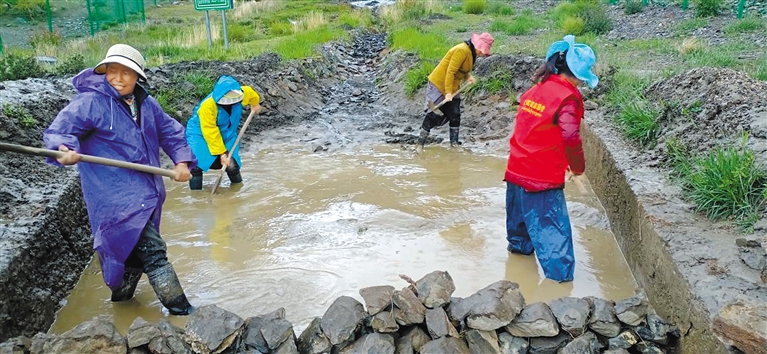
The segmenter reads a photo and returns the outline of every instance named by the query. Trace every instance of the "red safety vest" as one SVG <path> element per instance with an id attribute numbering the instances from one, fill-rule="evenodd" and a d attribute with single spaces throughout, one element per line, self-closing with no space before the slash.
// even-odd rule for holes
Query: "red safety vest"
<path id="1" fill-rule="evenodd" d="M 546 81 L 535 85 L 521 96 L 520 103 L 514 125 L 514 130 L 510 139 L 510 152 L 505 177 L 506 181 L 522 187 L 529 191 L 540 191 L 549 189 L 562 188 L 564 183 L 565 172 L 569 165 L 565 152 L 565 147 L 560 127 L 556 124 L 555 119 L 563 102 L 570 99 L 575 99 L 578 104 L 576 116 L 579 120 L 583 118 L 584 111 L 582 97 L 576 87 L 564 78 L 558 75 L 551 75 Z"/>

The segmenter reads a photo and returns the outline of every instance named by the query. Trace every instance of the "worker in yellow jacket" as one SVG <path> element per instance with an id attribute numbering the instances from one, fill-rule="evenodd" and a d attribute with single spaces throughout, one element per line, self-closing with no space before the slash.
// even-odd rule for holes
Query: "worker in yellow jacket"
<path id="1" fill-rule="evenodd" d="M 242 179 L 239 168 L 242 164 L 239 154 L 239 147 L 234 147 L 244 106 L 250 106 L 251 112 L 257 113 L 261 110 L 259 94 L 249 86 L 241 86 L 239 82 L 231 76 L 220 76 L 211 93 L 198 103 L 193 112 L 193 116 L 187 121 L 186 134 L 187 142 L 198 161 L 198 165 L 191 170 L 190 190 L 202 190 L 203 178 L 203 173 L 209 169 L 225 169 L 232 184 L 241 183 Z"/>
<path id="2" fill-rule="evenodd" d="M 426 88 L 426 98 L 424 106 L 426 112 L 421 128 L 418 147 L 422 149 L 432 128 L 444 125 L 449 122 L 451 147 L 462 144 L 458 141 L 460 122 L 460 95 L 456 93 L 462 81 L 466 80 L 468 84 L 473 84 L 477 80 L 470 74 L 478 56 L 489 56 L 494 40 L 491 34 L 486 32 L 481 34 L 472 34 L 469 40 L 463 42 L 451 48 L 428 77 L 429 81 Z M 447 102 L 439 108 L 443 115 L 428 111 L 430 103 L 437 105 L 443 100 Z"/>

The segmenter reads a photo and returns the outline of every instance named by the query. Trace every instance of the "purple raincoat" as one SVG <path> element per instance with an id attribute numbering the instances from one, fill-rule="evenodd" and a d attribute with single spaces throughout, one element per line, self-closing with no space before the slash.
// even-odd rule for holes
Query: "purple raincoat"
<path id="1" fill-rule="evenodd" d="M 85 69 L 72 80 L 78 93 L 44 132 L 44 142 L 48 149 L 57 150 L 61 144 L 79 153 L 158 167 L 160 166 L 159 151 L 160 147 L 175 163 L 188 162 L 190 170 L 197 164 L 186 142 L 183 126 L 165 113 L 155 99 L 147 95 L 140 107 L 140 126 L 132 118 L 129 112 L 120 102 L 120 95 L 106 80 L 105 76 L 94 73 L 93 69 Z M 121 285 L 124 269 L 124 263 L 136 244 L 143 229 L 150 218 L 159 231 L 161 211 L 166 195 L 162 177 L 128 169 L 88 163 L 78 163 L 82 189 L 94 238 L 94 248 L 98 253 L 105 283 L 112 289 Z M 59 165 L 55 159 L 48 158 L 48 163 Z"/>

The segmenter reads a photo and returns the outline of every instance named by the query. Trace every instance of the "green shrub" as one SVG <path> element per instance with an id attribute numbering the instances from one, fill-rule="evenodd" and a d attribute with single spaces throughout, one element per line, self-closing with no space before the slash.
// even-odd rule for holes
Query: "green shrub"
<path id="1" fill-rule="evenodd" d="M 482 14 L 485 10 L 486 4 L 486 0 L 463 0 L 463 9 L 464 13 L 471 14 Z"/>
<path id="2" fill-rule="evenodd" d="M 33 56 L 20 55 L 12 53 L 8 53 L 0 57 L 0 81 L 9 80 L 18 80 L 26 78 L 43 77 L 46 73 Z"/>
<path id="3" fill-rule="evenodd" d="M 604 7 L 599 4 L 585 4 L 580 13 L 580 17 L 584 20 L 585 31 L 593 33 L 597 35 L 605 34 L 612 30 L 612 21 Z"/>
<path id="4" fill-rule="evenodd" d="M 758 17 L 746 17 L 730 24 L 724 27 L 724 32 L 737 34 L 738 33 L 753 32 L 761 30 L 765 28 L 765 20 Z"/>
<path id="5" fill-rule="evenodd" d="M 514 10 L 511 6 L 497 2 L 494 2 L 489 5 L 488 10 L 487 12 L 499 15 L 508 16 L 512 16 L 515 12 Z"/>
<path id="6" fill-rule="evenodd" d="M 705 213 L 708 218 L 715 220 L 733 217 L 737 219 L 749 218 L 753 214 L 758 212 L 764 204 L 765 192 L 767 185 L 767 172 L 755 163 L 753 152 L 744 147 L 724 147 L 715 149 L 708 154 L 695 160 L 689 175 L 686 179 L 686 186 L 690 193 L 690 198 L 696 206 L 697 210 Z"/>
<path id="7" fill-rule="evenodd" d="M 629 139 L 633 140 L 643 147 L 651 147 L 655 145 L 660 129 L 660 125 L 658 121 L 659 111 L 653 105 L 653 104 L 642 98 L 625 102 L 621 104 L 619 112 L 615 116 L 615 120 Z"/>
<path id="8" fill-rule="evenodd" d="M 714 17 L 719 14 L 724 3 L 724 0 L 695 0 L 695 13 L 697 17 Z"/>
<path id="9" fill-rule="evenodd" d="M 46 45 L 57 46 L 61 44 L 63 38 L 60 32 L 56 29 L 52 32 L 45 30 L 35 31 L 30 37 L 28 41 L 30 45 L 34 48 L 39 48 Z"/>
<path id="10" fill-rule="evenodd" d="M 585 31 L 585 25 L 584 20 L 578 17 L 568 17 L 563 20 L 561 24 L 561 28 L 564 32 L 564 33 L 576 35 L 577 36 L 583 34 Z"/>
<path id="11" fill-rule="evenodd" d="M 408 97 L 412 98 L 419 89 L 427 84 L 428 80 L 428 76 L 434 68 L 436 64 L 426 61 L 425 60 L 407 71 L 405 76 L 404 87 L 405 92 Z"/>
<path id="12" fill-rule="evenodd" d="M 33 127 L 37 125 L 37 121 L 25 107 L 9 104 L 3 104 L 2 110 L 4 115 L 17 123 L 17 125 L 25 129 Z"/>
<path id="13" fill-rule="evenodd" d="M 7 11 L 8 15 L 13 16 L 26 18 L 26 19 L 35 21 L 44 19 L 46 15 L 46 5 L 45 0 L 12 0 L 8 1 L 4 1 L 2 6 L 10 6 Z"/>
<path id="14" fill-rule="evenodd" d="M 511 94 L 513 87 L 513 76 L 509 73 L 504 71 L 502 72 L 496 72 L 487 76 L 478 78 L 477 83 L 469 87 L 466 91 L 467 96 L 472 96 L 479 92 L 484 92 L 488 94 L 494 94 L 504 92 Z"/>
<path id="15" fill-rule="evenodd" d="M 624 12 L 626 15 L 630 15 L 642 12 L 644 8 L 644 6 L 641 1 L 642 0 L 627 0 L 624 5 Z"/>
<path id="16" fill-rule="evenodd" d="M 237 24 L 234 24 L 227 26 L 227 33 L 229 41 L 236 43 L 242 43 L 247 42 L 254 39 L 254 29 L 249 26 L 245 26 Z"/>
<path id="17" fill-rule="evenodd" d="M 269 29 L 270 34 L 276 36 L 280 36 L 292 34 L 294 30 L 293 26 L 289 23 L 281 22 L 274 22 L 270 24 Z"/>
<path id="18" fill-rule="evenodd" d="M 57 66 L 55 71 L 60 74 L 67 75 L 76 74 L 86 68 L 85 60 L 83 56 L 79 53 L 67 58 L 63 61 Z"/>

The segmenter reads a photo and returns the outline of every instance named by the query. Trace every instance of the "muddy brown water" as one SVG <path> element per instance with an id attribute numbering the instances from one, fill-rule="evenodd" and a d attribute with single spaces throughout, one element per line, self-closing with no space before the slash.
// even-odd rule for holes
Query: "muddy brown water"
<path id="1" fill-rule="evenodd" d="M 616 300 L 634 295 L 637 284 L 610 230 L 603 208 L 589 187 L 586 194 L 569 185 L 566 190 L 575 244 L 576 262 L 575 282 L 560 284 L 545 279 L 534 257 L 511 255 L 506 251 L 505 228 L 505 186 L 502 180 L 506 156 L 429 145 L 422 156 L 392 144 L 325 153 L 312 153 L 303 148 L 283 145 L 243 155 L 244 185 L 230 187 L 225 177 L 219 194 L 209 197 L 216 173 L 206 174 L 203 192 L 191 192 L 185 184 L 169 182 L 161 232 L 167 242 L 169 256 L 193 305 L 214 303 L 245 318 L 284 307 L 298 334 L 314 316 L 322 316 L 333 300 L 344 294 L 362 300 L 357 290 L 368 286 L 388 284 L 400 288 L 408 285 L 397 276 L 405 273 L 416 280 L 433 270 L 447 270 L 457 284 L 454 296 L 465 297 L 502 278 L 519 283 L 527 302 L 546 301 L 563 296 L 596 296 Z M 144 277 L 139 284 L 135 299 L 124 303 L 112 304 L 95 257 L 60 311 L 49 332 L 62 333 L 95 316 L 109 315 L 123 335 L 138 315 L 152 323 L 166 317 L 174 324 L 184 326 L 186 318 L 167 315 Z"/>

